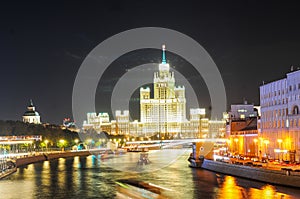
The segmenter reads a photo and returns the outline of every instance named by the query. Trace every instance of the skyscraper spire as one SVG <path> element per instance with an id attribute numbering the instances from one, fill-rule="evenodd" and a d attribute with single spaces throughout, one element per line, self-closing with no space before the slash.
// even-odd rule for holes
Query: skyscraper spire
<path id="1" fill-rule="evenodd" d="M 165 45 L 162 45 L 162 64 L 166 64 L 167 63 L 166 60 L 165 49 Z"/>

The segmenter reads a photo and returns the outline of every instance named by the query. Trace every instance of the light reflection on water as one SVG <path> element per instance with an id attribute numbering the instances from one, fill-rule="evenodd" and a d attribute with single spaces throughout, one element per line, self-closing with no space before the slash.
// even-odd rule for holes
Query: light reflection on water
<path id="1" fill-rule="evenodd" d="M 7 198 L 68 198 L 114 198 L 116 195 L 116 181 L 122 179 L 134 179 L 155 184 L 173 190 L 163 193 L 172 198 L 203 198 L 207 199 L 212 198 L 228 199 L 232 198 L 236 199 L 245 198 L 255 199 L 260 198 L 268 199 L 270 198 L 291 199 L 300 198 L 300 191 L 296 189 L 283 187 L 277 187 L 266 184 L 228 176 L 216 174 L 209 171 L 198 169 L 192 169 L 188 167 L 187 155 L 181 156 L 176 162 L 162 169 L 145 173 L 132 173 L 116 170 L 117 167 L 113 169 L 108 167 L 100 160 L 91 156 L 87 157 L 79 157 L 46 161 L 41 163 L 31 164 L 24 168 L 19 168 L 17 172 L 9 177 L 0 181 L 0 196 Z M 132 155 L 128 155 L 128 159 L 132 159 Z"/>

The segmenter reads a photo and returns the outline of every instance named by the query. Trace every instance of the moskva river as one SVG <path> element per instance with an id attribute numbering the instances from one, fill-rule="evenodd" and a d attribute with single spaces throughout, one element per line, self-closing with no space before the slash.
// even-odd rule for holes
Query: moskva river
<path id="1" fill-rule="evenodd" d="M 98 158 L 92 155 L 87 157 L 78 157 L 48 161 L 38 163 L 29 165 L 23 168 L 19 168 L 17 172 L 10 176 L 0 181 L 0 198 L 8 199 L 54 198 L 115 198 L 118 196 L 117 192 L 118 180 L 130 179 L 154 184 L 156 186 L 163 187 L 166 191 L 165 195 L 171 198 L 202 198 L 207 199 L 211 198 L 232 199 L 249 198 L 253 199 L 262 198 L 278 198 L 282 199 L 295 198 L 300 198 L 300 190 L 293 188 L 274 186 L 262 183 L 219 174 L 201 169 L 193 169 L 189 168 L 187 159 L 190 151 L 176 153 L 176 150 L 166 150 L 164 153 L 164 159 L 169 156 L 174 160 L 160 164 L 160 159 L 156 157 L 150 152 L 148 157 L 150 161 L 150 165 L 136 165 L 139 158 L 139 153 L 128 153 L 120 155 L 109 155 L 104 158 Z M 175 158 L 171 155 L 175 153 L 178 156 Z"/>

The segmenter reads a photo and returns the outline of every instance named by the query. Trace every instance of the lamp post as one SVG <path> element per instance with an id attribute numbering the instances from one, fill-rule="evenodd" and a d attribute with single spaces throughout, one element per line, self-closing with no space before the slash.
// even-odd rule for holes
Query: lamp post
<path id="1" fill-rule="evenodd" d="M 64 151 L 64 147 L 65 141 L 64 139 L 60 139 L 59 142 L 61 146 L 61 150 Z"/>
<path id="2" fill-rule="evenodd" d="M 258 149 L 257 145 L 258 139 L 255 138 L 254 140 L 253 138 L 255 151 L 255 156 L 259 155 L 258 154 Z"/>
<path id="3" fill-rule="evenodd" d="M 231 151 L 230 147 L 231 147 L 230 143 L 231 145 L 231 140 L 229 139 L 226 140 L 227 145 L 227 149 L 226 153 L 228 153 L 228 151 Z"/>
<path id="4" fill-rule="evenodd" d="M 75 139 L 74 141 L 76 145 L 79 143 L 79 139 Z"/>
<path id="5" fill-rule="evenodd" d="M 46 146 L 46 151 L 48 151 L 48 145 L 49 141 L 47 140 L 44 141 L 44 142 Z"/>
<path id="6" fill-rule="evenodd" d="M 267 153 L 268 148 L 269 140 L 264 140 L 265 148 L 265 155 L 268 156 L 268 151 Z"/>
<path id="7" fill-rule="evenodd" d="M 239 138 L 235 138 L 234 140 L 235 142 L 236 150 L 239 154 L 239 149 L 238 144 L 237 144 L 239 140 L 237 139 Z"/>
<path id="8" fill-rule="evenodd" d="M 281 150 L 281 145 L 283 141 L 282 139 L 277 139 L 278 145 L 280 151 L 278 157 L 279 161 L 280 160 Z"/>

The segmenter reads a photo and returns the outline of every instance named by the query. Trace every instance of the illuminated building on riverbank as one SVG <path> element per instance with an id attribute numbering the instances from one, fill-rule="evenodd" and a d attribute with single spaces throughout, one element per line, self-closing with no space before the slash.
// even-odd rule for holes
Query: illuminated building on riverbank
<path id="1" fill-rule="evenodd" d="M 242 154 L 254 156 L 255 155 L 259 155 L 258 139 L 260 126 L 259 125 L 260 120 L 259 117 L 259 107 L 249 104 L 245 100 L 244 104 L 237 104 L 231 105 L 231 109 L 227 116 L 226 135 L 228 139 L 228 144 L 229 150 L 233 153 L 238 154 Z"/>
<path id="2" fill-rule="evenodd" d="M 294 71 L 287 74 L 285 78 L 265 84 L 260 87 L 261 118 L 262 130 L 262 138 L 266 149 L 266 153 L 271 155 L 273 157 L 281 159 L 286 159 L 294 161 L 299 161 L 300 145 L 300 116 L 299 112 L 300 102 L 300 70 Z"/>
<path id="3" fill-rule="evenodd" d="M 162 61 L 159 65 L 159 72 L 154 72 L 154 79 L 153 83 L 154 87 L 154 97 L 152 100 L 150 97 L 150 88 L 140 88 L 140 120 L 143 125 L 143 134 L 147 135 L 151 135 L 155 133 L 159 132 L 163 134 L 171 134 L 173 135 L 181 133 L 182 122 L 186 122 L 186 108 L 185 87 L 181 86 L 175 87 L 175 81 L 174 72 L 170 72 L 170 67 L 166 60 L 165 50 L 165 46 L 163 45 Z"/>
<path id="4" fill-rule="evenodd" d="M 153 85 L 153 98 L 151 98 L 151 91 L 149 87 L 145 88 L 140 88 L 140 121 L 130 121 L 129 112 L 128 110 L 121 111 L 117 110 L 115 120 L 109 121 L 108 113 L 101 113 L 98 115 L 95 113 L 87 113 L 87 120 L 82 127 L 85 129 L 93 128 L 97 131 L 105 131 L 110 134 L 119 135 L 129 135 L 143 137 L 154 137 L 159 139 L 182 138 L 212 138 L 222 134 L 224 134 L 225 125 L 225 121 L 221 121 L 215 120 L 210 122 L 208 118 L 205 118 L 205 109 L 201 108 L 194 108 L 190 109 L 189 120 L 186 117 L 186 107 L 185 86 L 176 86 L 175 76 L 166 60 L 166 54 L 165 47 L 163 44 L 162 53 L 162 60 L 158 67 L 158 71 L 154 72 Z M 213 133 L 210 132 L 211 129 Z"/>

